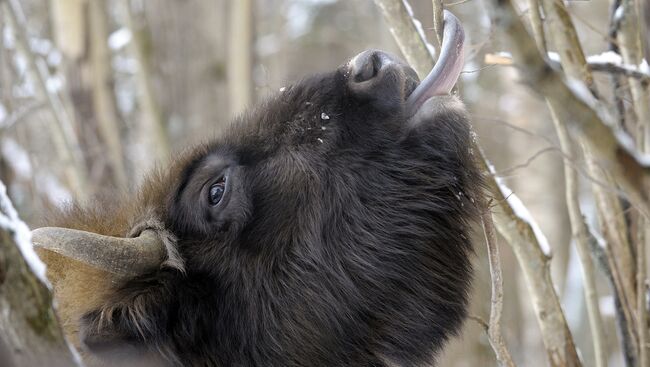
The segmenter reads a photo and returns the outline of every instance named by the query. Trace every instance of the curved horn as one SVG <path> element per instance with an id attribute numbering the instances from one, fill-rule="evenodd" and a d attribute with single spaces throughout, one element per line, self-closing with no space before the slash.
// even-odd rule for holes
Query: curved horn
<path id="1" fill-rule="evenodd" d="M 59 254 L 71 259 L 79 261 L 92 267 L 112 273 L 120 276 L 131 277 L 143 274 L 156 268 L 164 261 L 167 255 L 164 243 L 154 231 L 145 230 L 137 238 L 125 238 L 106 236 L 84 231 L 57 227 L 44 227 L 32 231 L 32 241 L 35 247 L 45 249 Z"/>
<path id="2" fill-rule="evenodd" d="M 444 21 L 443 36 L 440 55 L 438 60 L 431 71 L 420 84 L 411 94 L 407 100 L 407 105 L 410 115 L 414 114 L 425 101 L 434 96 L 449 94 L 455 85 L 463 66 L 463 56 L 464 32 L 460 21 L 450 12 L 445 9 L 443 15 Z"/>

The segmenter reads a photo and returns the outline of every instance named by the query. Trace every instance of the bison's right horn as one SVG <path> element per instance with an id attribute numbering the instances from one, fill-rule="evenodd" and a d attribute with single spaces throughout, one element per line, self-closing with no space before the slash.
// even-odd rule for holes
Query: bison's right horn
<path id="1" fill-rule="evenodd" d="M 136 238 L 126 238 L 106 236 L 84 231 L 57 227 L 44 227 L 32 231 L 32 241 L 35 247 L 45 249 L 59 254 L 71 259 L 79 261 L 92 267 L 124 277 L 131 277 L 143 274 L 160 266 L 167 256 L 166 247 L 157 233 L 151 230 L 145 230 Z"/>

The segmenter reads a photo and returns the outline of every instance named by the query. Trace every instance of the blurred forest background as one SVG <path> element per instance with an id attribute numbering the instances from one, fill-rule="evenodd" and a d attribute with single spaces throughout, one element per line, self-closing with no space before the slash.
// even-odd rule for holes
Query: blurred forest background
<path id="1" fill-rule="evenodd" d="M 23 219 L 31 226 L 37 226 L 47 208 L 61 205 L 75 198 L 83 200 L 96 195 L 109 195 L 116 187 L 131 191 L 150 167 L 161 165 L 175 152 L 218 133 L 236 113 L 307 74 L 332 69 L 366 48 L 378 48 L 400 55 L 400 51 L 378 6 L 373 0 L 146 0 L 3 0 L 0 9 L 0 176 Z M 545 100 L 521 83 L 516 68 L 508 62 L 509 42 L 496 34 L 488 13 L 492 3 L 478 0 L 447 0 L 444 6 L 461 19 L 466 31 L 465 66 L 458 89 L 471 114 L 478 140 L 495 169 L 531 212 L 552 248 L 551 272 L 572 336 L 585 366 L 594 366 L 596 359 L 586 307 L 580 261 L 573 242 L 565 194 L 563 154 Z M 520 267 L 510 247 L 501 239 L 500 244 L 504 281 L 503 335 L 516 364 L 533 367 L 550 365 Z M 612 49 L 611 19 L 622 1 L 588 0 L 564 2 L 586 55 L 598 55 Z M 468 319 L 461 336 L 453 340 L 441 359 L 440 366 L 489 366 L 497 363 L 481 323 Z M 615 320 L 615 298 L 605 274 L 595 270 L 598 305 L 605 330 L 603 348 L 607 366 L 627 366 L 621 350 L 621 336 Z M 476 272 L 471 313 L 485 320 L 490 311 L 490 275 L 482 233 L 477 229 Z M 629 78 L 605 72 L 593 73 L 607 106 L 633 115 Z M 588 223 L 603 230 L 589 179 L 580 176 L 580 205 Z M 428 39 L 434 40 L 431 0 L 408 0 Z M 640 9 L 639 34 L 646 34 L 643 18 L 643 0 L 629 2 Z M 634 62 L 642 74 L 646 92 L 650 74 L 646 64 Z M 521 17 L 525 19 L 534 1 L 518 1 Z"/>

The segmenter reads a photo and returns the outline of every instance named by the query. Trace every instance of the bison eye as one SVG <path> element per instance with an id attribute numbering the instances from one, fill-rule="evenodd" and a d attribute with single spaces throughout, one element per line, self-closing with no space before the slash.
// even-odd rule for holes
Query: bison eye
<path id="1" fill-rule="evenodd" d="M 210 205 L 215 206 L 220 203 L 224 194 L 225 190 L 225 179 L 223 178 L 217 182 L 210 187 L 208 199 Z"/>

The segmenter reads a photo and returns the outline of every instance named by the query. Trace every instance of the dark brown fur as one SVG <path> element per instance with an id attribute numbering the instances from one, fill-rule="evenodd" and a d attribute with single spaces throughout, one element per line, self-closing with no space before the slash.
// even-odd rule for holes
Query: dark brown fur
<path id="1" fill-rule="evenodd" d="M 83 316 L 82 338 L 91 351 L 128 365 L 143 351 L 160 363 L 191 366 L 410 366 L 431 364 L 445 341 L 458 332 L 466 313 L 467 293 L 471 278 L 469 224 L 476 216 L 481 179 L 470 152 L 470 131 L 466 115 L 456 97 L 438 97 L 435 117 L 416 126 L 408 125 L 403 103 L 413 81 L 399 69 L 385 76 L 379 87 L 361 93 L 353 90 L 347 65 L 335 71 L 305 79 L 273 97 L 235 121 L 227 133 L 189 151 L 167 167 L 149 175 L 137 196 L 106 198 L 89 206 L 74 206 L 58 216 L 53 224 L 116 236 L 138 235 L 132 230 L 154 220 L 177 237 L 175 244 L 184 266 L 162 266 L 158 271 L 117 285 L 99 306 Z M 205 200 L 205 185 L 227 173 L 228 186 L 222 203 L 213 208 Z"/>

